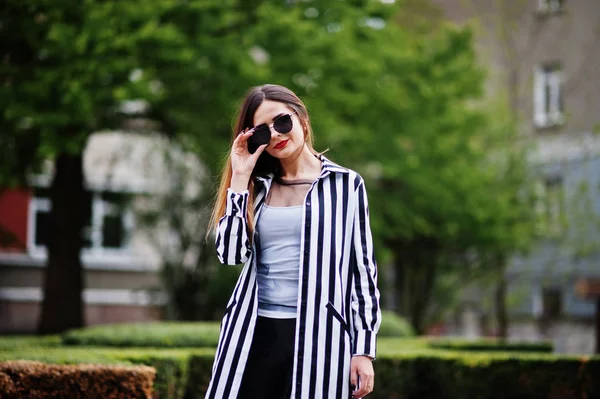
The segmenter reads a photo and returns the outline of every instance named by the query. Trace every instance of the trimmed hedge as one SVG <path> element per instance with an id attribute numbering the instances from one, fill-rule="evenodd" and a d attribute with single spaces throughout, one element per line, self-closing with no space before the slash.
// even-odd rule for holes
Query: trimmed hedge
<path id="1" fill-rule="evenodd" d="M 0 378 L 0 391 L 11 397 L 18 398 L 24 397 L 39 399 L 63 397 L 79 397 L 83 391 L 86 397 L 111 398 L 139 398 L 148 399 L 152 398 L 152 387 L 156 372 L 154 368 L 146 366 L 125 366 L 81 364 L 75 365 L 56 365 L 33 361 L 15 360 L 0 363 L 0 372 L 3 377 Z M 6 380 L 8 375 L 10 382 Z"/>
<path id="2" fill-rule="evenodd" d="M 0 372 L 0 392 L 3 396 L 2 397 L 8 398 L 12 398 L 17 396 L 16 389 L 12 380 L 9 375 L 6 374 L 1 371 Z"/>
<path id="3" fill-rule="evenodd" d="M 32 348 L 15 351 L 0 351 L 0 361 L 20 359 L 37 360 L 52 364 L 71 364 L 90 363 L 110 365 L 147 365 L 156 369 L 156 377 L 154 383 L 154 391 L 159 398 L 174 399 L 180 399 L 184 397 L 188 384 L 190 357 L 195 354 L 212 357 L 214 356 L 214 348 L 190 349 L 170 349 L 146 348 L 102 348 L 98 347 L 38 348 Z M 210 367 L 208 371 L 210 377 Z"/>
<path id="4" fill-rule="evenodd" d="M 40 347 L 56 347 L 61 345 L 62 343 L 60 336 L 56 335 L 40 336 L 30 336 L 16 335 L 12 336 L 0 336 L 0 350 L 13 350 L 21 348 Z"/>
<path id="5" fill-rule="evenodd" d="M 453 352 L 438 350 L 426 349 L 392 355 L 382 354 L 374 363 L 376 379 L 375 391 L 368 397 L 374 399 L 504 399 L 508 398 L 531 399 L 550 399 L 600 398 L 600 357 L 560 357 L 549 354 L 529 354 Z M 209 382 L 213 358 L 209 355 L 195 354 L 190 357 L 190 375 L 186 398 L 197 398 L 204 397 Z"/>
<path id="6" fill-rule="evenodd" d="M 193 380 L 198 374 L 190 372 L 191 358 L 194 356 L 208 356 L 211 360 L 211 366 L 208 370 L 208 375 L 210 376 L 214 354 L 214 349 L 178 350 L 163 350 L 159 351 L 141 350 L 137 350 L 121 351 L 114 354 L 115 358 L 128 361 L 135 364 L 143 364 L 150 365 L 157 370 L 157 376 L 155 382 L 154 387 L 160 398 L 173 399 L 180 399 L 184 397 L 191 384 L 196 384 Z"/>
<path id="7" fill-rule="evenodd" d="M 378 333 L 378 337 L 392 337 L 396 338 L 411 337 L 416 336 L 413 328 L 410 324 L 407 319 L 396 314 L 395 312 L 387 310 L 382 310 L 382 320 L 380 328 Z"/>
<path id="8" fill-rule="evenodd" d="M 19 360 L 32 360 L 55 364 L 69 364 L 86 363 L 124 365 L 131 365 L 132 362 L 116 357 L 114 349 L 110 349 L 93 347 L 76 347 L 72 348 L 58 347 L 53 348 L 37 347 L 32 347 L 28 348 L 20 348 L 12 351 L 0 350 L 0 361 Z"/>
<path id="9" fill-rule="evenodd" d="M 418 337 L 405 339 L 381 338 L 378 342 L 378 357 L 374 364 L 376 375 L 375 391 L 368 397 L 375 399 L 418 399 L 423 398 L 438 399 L 489 398 L 551 399 L 600 398 L 600 357 L 557 356 L 553 354 L 504 352 L 473 352 L 431 348 L 427 339 Z M 33 359 L 40 358 L 52 363 L 88 363 L 92 359 L 99 363 L 142 364 L 154 367 L 157 371 L 155 382 L 155 392 L 158 397 L 170 399 L 189 399 L 203 397 L 209 384 L 215 348 L 179 349 L 72 347 L 65 348 L 47 347 L 4 351 L 0 350 L 0 360 L 8 357 Z"/>
<path id="10" fill-rule="evenodd" d="M 419 398 L 444 399 L 504 399 L 508 398 L 531 399 L 553 399 L 600 398 L 600 357 L 558 357 L 551 355 L 536 354 L 526 355 L 514 355 L 495 353 L 482 354 L 449 352 L 432 353 L 426 354 L 407 354 L 394 357 L 381 357 L 374 363 L 376 378 L 375 391 L 369 396 L 374 399 L 380 398 L 415 399 Z"/>
<path id="11" fill-rule="evenodd" d="M 466 351 L 490 351 L 513 352 L 528 352 L 551 353 L 555 350 L 553 343 L 548 341 L 544 342 L 526 342 L 504 341 L 496 339 L 479 339 L 475 340 L 455 339 L 434 339 L 427 342 L 431 348 L 440 349 Z"/>
<path id="12" fill-rule="evenodd" d="M 220 323 L 216 322 L 155 322 L 153 323 L 119 324 L 93 326 L 80 329 L 70 330 L 62 335 L 62 341 L 64 345 L 91 346 L 144 347 L 167 347 L 171 348 L 186 347 L 217 347 Z"/>

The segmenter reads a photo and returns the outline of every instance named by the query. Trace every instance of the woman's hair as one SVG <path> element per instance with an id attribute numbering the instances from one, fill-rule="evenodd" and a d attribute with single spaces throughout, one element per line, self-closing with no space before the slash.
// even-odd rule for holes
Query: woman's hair
<path id="1" fill-rule="evenodd" d="M 225 214 L 227 189 L 230 187 L 232 175 L 231 156 L 231 148 L 238 133 L 247 128 L 253 127 L 254 114 L 264 100 L 276 101 L 284 104 L 297 113 L 304 132 L 305 142 L 312 153 L 317 154 L 313 147 L 313 135 L 307 110 L 303 102 L 290 90 L 282 86 L 270 84 L 254 87 L 247 93 L 243 103 L 238 112 L 227 159 L 223 168 L 220 184 L 215 197 L 214 206 L 208 228 L 207 235 L 216 228 L 219 220 Z M 281 167 L 278 159 L 263 151 L 259 157 L 248 182 L 249 200 L 247 211 L 248 233 L 251 241 L 254 229 L 254 204 L 256 195 L 254 184 L 254 177 L 271 173 L 277 175 L 281 173 Z"/>

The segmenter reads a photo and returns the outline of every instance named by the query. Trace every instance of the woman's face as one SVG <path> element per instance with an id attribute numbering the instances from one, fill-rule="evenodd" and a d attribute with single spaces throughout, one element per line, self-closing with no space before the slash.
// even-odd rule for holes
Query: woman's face
<path id="1" fill-rule="evenodd" d="M 283 159 L 295 154 L 301 153 L 305 141 L 303 129 L 298 116 L 294 111 L 283 103 L 269 100 L 264 100 L 255 112 L 253 120 L 254 127 L 264 123 L 271 127 L 271 140 L 265 150 L 270 155 L 279 159 Z M 280 133 L 275 130 L 272 125 L 275 118 L 287 114 L 291 114 L 293 124 L 292 129 L 289 133 Z"/>

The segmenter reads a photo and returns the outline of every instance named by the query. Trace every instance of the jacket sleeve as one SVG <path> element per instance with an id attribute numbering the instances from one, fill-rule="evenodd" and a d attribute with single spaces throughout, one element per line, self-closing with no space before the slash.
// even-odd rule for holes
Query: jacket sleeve
<path id="1" fill-rule="evenodd" d="M 352 297 L 351 302 L 354 330 L 352 355 L 365 355 L 374 359 L 376 352 L 376 337 L 381 321 L 381 314 L 379 302 L 380 294 L 377 285 L 377 267 L 374 253 L 372 237 L 370 227 L 367 195 L 364 181 L 360 178 L 355 193 L 356 199 L 354 223 L 354 234 L 353 239 L 354 255 Z"/>
<path id="2" fill-rule="evenodd" d="M 248 204 L 249 190 L 237 193 L 229 188 L 227 192 L 226 207 L 225 215 L 219 220 L 216 231 L 216 250 L 219 261 L 224 264 L 233 265 L 244 263 L 248 260 L 251 250 L 247 230 L 247 221 L 246 212 Z"/>

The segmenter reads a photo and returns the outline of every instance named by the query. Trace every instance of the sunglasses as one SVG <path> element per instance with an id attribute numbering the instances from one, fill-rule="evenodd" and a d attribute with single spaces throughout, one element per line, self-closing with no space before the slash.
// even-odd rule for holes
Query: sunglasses
<path id="1" fill-rule="evenodd" d="M 248 142 L 248 151 L 252 154 L 262 145 L 270 143 L 271 137 L 271 132 L 270 125 L 264 123 L 254 127 L 252 136 L 249 137 Z M 297 112 L 295 110 L 293 113 L 281 115 L 276 117 L 271 125 L 276 132 L 286 134 L 292 130 L 293 124 L 292 115 Z"/>

